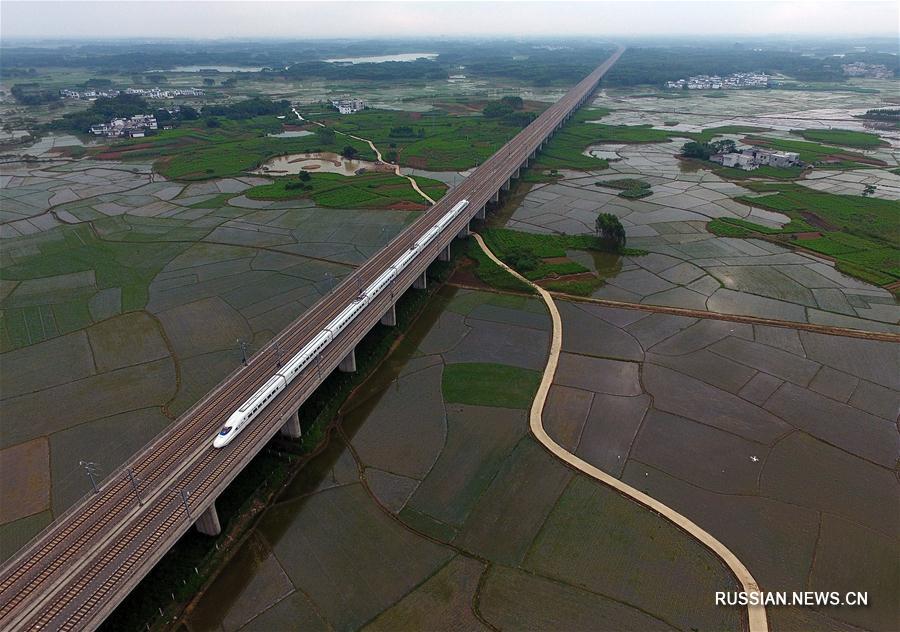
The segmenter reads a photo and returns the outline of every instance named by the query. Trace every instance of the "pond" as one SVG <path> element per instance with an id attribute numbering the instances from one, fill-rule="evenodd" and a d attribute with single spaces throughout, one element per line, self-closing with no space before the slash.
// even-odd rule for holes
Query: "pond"
<path id="1" fill-rule="evenodd" d="M 600 159 L 613 160 L 620 160 L 621 156 L 617 152 L 626 146 L 619 144 L 615 145 L 607 144 L 597 144 L 588 146 L 583 153 L 585 155 Z"/>
<path id="2" fill-rule="evenodd" d="M 274 134 L 270 133 L 266 135 L 269 137 L 278 138 L 294 138 L 308 136 L 314 133 L 306 130 L 289 130 Z"/>
<path id="3" fill-rule="evenodd" d="M 251 173 L 259 175 L 279 176 L 284 175 L 295 175 L 303 171 L 333 173 L 350 176 L 354 175 L 361 170 L 380 170 L 384 167 L 373 162 L 360 160 L 349 160 L 338 154 L 330 152 L 290 154 L 273 158 Z"/>

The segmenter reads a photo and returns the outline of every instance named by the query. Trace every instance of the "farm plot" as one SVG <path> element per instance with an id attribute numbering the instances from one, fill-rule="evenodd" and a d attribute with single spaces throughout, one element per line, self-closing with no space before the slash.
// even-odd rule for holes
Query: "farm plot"
<path id="1" fill-rule="evenodd" d="M 621 528 L 595 510 L 581 518 L 580 532 L 563 544 L 556 531 L 572 521 L 558 513 L 573 485 L 597 486 L 573 473 L 528 436 L 526 417 L 532 385 L 508 380 L 496 384 L 520 395 L 515 408 L 495 406 L 494 396 L 483 390 L 477 403 L 453 403 L 442 398 L 441 381 L 458 366 L 467 376 L 479 371 L 492 375 L 515 366 L 484 364 L 461 341 L 483 328 L 502 338 L 503 331 L 489 328 L 502 323 L 514 339 L 518 329 L 545 333 L 547 317 L 535 299 L 466 290 L 443 289 L 434 308 L 399 347 L 399 355 L 383 365 L 345 408 L 340 433 L 263 516 L 258 532 L 265 545 L 251 563 L 228 566 L 216 582 L 218 588 L 201 599 L 204 629 L 246 620 L 248 629 L 290 627 L 294 616 L 315 628 L 321 623 L 309 614 L 314 611 L 332 628 L 444 627 L 448 622 L 471 628 L 481 619 L 493 625 L 516 626 L 525 620 L 567 625 L 600 620 L 617 629 L 665 629 L 686 627 L 685 621 L 722 628 L 736 627 L 740 613 L 705 606 L 707 600 L 677 604 L 672 587 L 636 586 L 631 578 L 638 573 L 649 575 L 657 557 L 678 577 L 705 587 L 733 584 L 725 569 L 683 533 L 664 524 L 665 539 L 659 539 L 659 518 L 635 505 L 622 512 L 631 521 Z M 272 569 L 282 569 L 294 588 L 263 613 L 253 599 L 261 577 L 273 577 Z M 549 573 L 537 568 L 538 550 L 542 563 L 559 552 L 561 561 Z M 226 615 L 209 616 L 214 600 L 235 603 Z M 596 586 L 629 584 L 629 591 L 597 593 Z M 641 536 L 621 539 L 620 528 L 641 532 Z M 594 558 L 588 565 L 581 558 L 587 549 Z M 348 437 L 353 450 L 346 449 L 343 437 Z M 619 503 L 632 504 L 609 492 Z"/>
<path id="2" fill-rule="evenodd" d="M 241 362 L 237 339 L 246 341 L 251 354 L 333 288 L 347 273 L 390 240 L 416 215 L 407 211 L 301 208 L 292 203 L 266 202 L 263 209 L 234 206 L 242 193 L 266 180 L 246 177 L 212 180 L 188 185 L 150 181 L 148 168 L 138 162 L 119 171 L 119 162 L 78 162 L 42 164 L 42 174 L 4 178 L 4 194 L 38 183 L 49 191 L 64 185 L 80 194 L 33 199 L 45 211 L 50 203 L 65 225 L 46 225 L 28 235 L 5 234 L 0 289 L 0 342 L 4 366 L 21 369 L 1 372 L 4 418 L 17 419 L 4 434 L 4 449 L 45 436 L 53 454 L 48 485 L 41 493 L 53 496 L 51 505 L 8 523 L 10 536 L 20 542 L 87 490 L 88 481 L 77 460 L 93 460 L 107 473 L 176 416 L 188 408 Z M 116 448 L 98 453 L 94 446 L 104 432 L 115 438 Z M 61 400 L 73 414 L 60 416 L 56 408 Z"/>
<path id="3" fill-rule="evenodd" d="M 804 213 L 827 214 L 829 208 L 836 209 L 831 226 L 850 231 L 864 217 L 876 225 L 892 213 L 897 201 L 827 193 L 795 185 L 759 183 L 747 186 L 766 190 L 756 197 L 750 189 L 723 182 L 709 173 L 696 183 L 686 174 L 677 182 L 661 171 L 658 163 L 634 161 L 629 168 L 628 157 L 614 167 L 624 174 L 637 171 L 653 184 L 653 195 L 640 200 L 624 200 L 597 190 L 596 177 L 572 175 L 557 183 L 533 186 L 506 226 L 538 235 L 549 234 L 561 239 L 586 238 L 599 211 L 614 213 L 622 220 L 630 246 L 651 252 L 650 256 L 622 257 L 619 266 L 604 273 L 605 284 L 591 289 L 591 296 L 616 300 L 760 316 L 883 331 L 897 331 L 900 307 L 890 291 L 850 277 L 847 272 L 876 283 L 887 283 L 897 253 L 890 244 L 841 232 L 821 232 L 821 237 L 790 240 L 779 233 L 799 231 L 795 226 L 808 225 Z M 800 251 L 790 251 L 794 245 L 810 251 L 817 250 L 837 259 L 837 263 Z M 729 231 L 720 234 L 746 238 L 716 237 L 706 227 L 721 233 L 715 226 L 725 226 Z M 788 241 L 772 244 L 773 235 Z"/>
<path id="4" fill-rule="evenodd" d="M 628 356 L 640 365 L 641 394 L 629 397 L 604 394 L 604 385 L 585 378 L 576 383 L 564 370 L 558 374 L 544 413 L 549 431 L 576 454 L 685 514 L 729 547 L 762 584 L 777 590 L 809 584 L 810 569 L 823 568 L 820 584 L 848 585 L 854 581 L 879 596 L 879 606 L 859 613 L 834 609 L 811 613 L 791 608 L 775 608 L 769 613 L 774 626 L 804 628 L 846 624 L 881 628 L 897 613 L 887 594 L 897 582 L 888 567 L 897 543 L 886 538 L 897 530 L 897 483 L 892 471 L 900 446 L 895 420 L 900 406 L 900 385 L 895 376 L 896 350 L 893 344 L 706 319 L 690 319 L 588 306 L 562 304 L 563 329 L 581 329 L 564 345 L 583 344 L 583 352 L 607 363 Z M 825 519 L 843 526 L 847 540 L 829 539 L 827 553 L 820 532 Z M 857 552 L 866 559 L 868 578 L 857 577 L 851 565 L 843 572 L 839 563 Z M 608 347 L 590 344 L 591 335 L 614 342 Z M 574 518 L 564 517 L 559 528 L 572 528 Z M 553 548 L 547 558 L 558 561 L 559 548 Z M 578 497 L 580 512 L 591 503 Z M 630 345 L 616 345 L 615 340 L 630 340 Z M 579 541 L 581 537 L 560 537 L 564 541 Z"/>

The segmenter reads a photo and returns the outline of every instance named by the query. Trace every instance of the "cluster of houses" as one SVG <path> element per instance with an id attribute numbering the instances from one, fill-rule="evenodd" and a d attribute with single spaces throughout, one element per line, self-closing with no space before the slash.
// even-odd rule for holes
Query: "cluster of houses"
<path id="1" fill-rule="evenodd" d="M 116 118 L 107 123 L 91 126 L 90 130 L 92 134 L 112 138 L 139 138 L 144 137 L 148 130 L 158 130 L 158 123 L 156 119 L 153 115 L 136 115 L 129 118 Z"/>
<path id="2" fill-rule="evenodd" d="M 863 77 L 881 79 L 886 79 L 893 78 L 894 72 L 888 68 L 883 64 L 872 64 L 860 62 L 856 62 L 842 65 L 843 73 L 848 76 L 855 77 Z"/>
<path id="3" fill-rule="evenodd" d="M 720 89 L 765 88 L 769 86 L 770 76 L 763 73 L 735 73 L 725 77 L 702 75 L 692 76 L 686 79 L 679 79 L 675 81 L 668 81 L 665 86 L 670 89 L 682 89 L 697 90 Z"/>
<path id="4" fill-rule="evenodd" d="M 749 148 L 741 151 L 722 154 L 713 154 L 709 160 L 727 167 L 738 168 L 749 171 L 756 169 L 761 166 L 769 166 L 783 168 L 798 166 L 803 166 L 798 153 L 774 151 L 756 148 Z"/>
<path id="5" fill-rule="evenodd" d="M 348 96 L 330 100 L 332 105 L 338 110 L 340 114 L 350 114 L 363 110 L 368 106 L 365 100 L 357 98 L 353 98 Z"/>
<path id="6" fill-rule="evenodd" d="M 179 97 L 198 97 L 206 94 L 203 90 L 196 88 L 189 88 L 179 89 L 169 88 L 163 89 L 155 87 L 153 88 L 128 88 L 123 91 L 112 89 L 92 89 L 78 90 L 60 89 L 60 97 L 65 98 L 91 100 L 99 98 L 113 98 L 121 94 L 136 95 L 152 99 L 173 99 Z"/>

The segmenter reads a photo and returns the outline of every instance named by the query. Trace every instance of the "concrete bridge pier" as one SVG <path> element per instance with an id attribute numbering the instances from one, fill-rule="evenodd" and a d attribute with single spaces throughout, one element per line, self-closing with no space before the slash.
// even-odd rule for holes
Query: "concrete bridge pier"
<path id="1" fill-rule="evenodd" d="M 513 174 L 511 178 L 512 179 L 519 179 L 520 177 L 521 168 L 517 168 Z"/>
<path id="2" fill-rule="evenodd" d="M 388 311 L 381 317 L 380 323 L 383 325 L 392 327 L 397 325 L 396 305 L 392 304 Z"/>
<path id="3" fill-rule="evenodd" d="M 467 222 L 457 235 L 456 238 L 461 239 L 468 238 L 471 234 L 470 224 L 471 223 Z"/>
<path id="4" fill-rule="evenodd" d="M 450 245 L 448 243 L 447 247 L 441 250 L 438 256 L 438 260 L 445 262 L 450 261 L 451 255 L 450 249 Z"/>
<path id="5" fill-rule="evenodd" d="M 412 285 L 413 289 L 425 290 L 427 287 L 427 280 L 426 273 L 424 270 L 421 275 L 415 279 Z"/>
<path id="6" fill-rule="evenodd" d="M 221 532 L 221 526 L 214 502 L 207 509 L 197 520 L 195 524 L 198 531 L 203 534 L 209 536 L 218 536 Z"/>
<path id="7" fill-rule="evenodd" d="M 486 206 L 482 206 L 475 214 L 475 218 L 478 219 L 482 220 L 486 219 Z"/>
<path id="8" fill-rule="evenodd" d="M 503 185 L 501 185 L 501 190 L 504 191 L 509 191 L 511 186 L 511 180 L 507 179 Z"/>
<path id="9" fill-rule="evenodd" d="M 299 417 L 298 410 L 295 410 L 285 421 L 280 431 L 280 434 L 285 437 L 292 439 L 299 439 L 302 434 Z"/>
<path id="10" fill-rule="evenodd" d="M 352 373 L 357 371 L 357 365 L 355 355 L 355 346 L 339 364 L 338 369 L 339 371 L 347 373 Z"/>
<path id="11" fill-rule="evenodd" d="M 499 203 L 499 190 L 492 195 L 491 200 L 492 203 Z"/>

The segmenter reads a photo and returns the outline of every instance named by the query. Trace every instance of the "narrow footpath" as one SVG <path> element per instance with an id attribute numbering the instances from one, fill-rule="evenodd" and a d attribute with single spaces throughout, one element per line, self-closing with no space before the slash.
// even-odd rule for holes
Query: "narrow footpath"
<path id="1" fill-rule="evenodd" d="M 414 190 L 431 204 L 435 204 L 435 200 L 426 194 L 419 186 L 416 180 L 411 176 L 406 175 L 402 173 L 399 164 L 389 162 L 383 159 L 382 155 L 372 140 L 360 137 L 336 130 L 335 133 L 367 143 L 372 150 L 376 155 L 377 161 L 386 165 L 393 167 L 394 174 L 408 180 Z M 308 121 L 302 117 L 296 109 L 292 108 L 293 113 L 297 116 L 300 121 L 309 122 L 324 128 L 327 126 L 317 121 Z"/>
<path id="2" fill-rule="evenodd" d="M 566 450 L 552 439 L 544 428 L 542 413 L 558 364 L 562 341 L 562 325 L 560 316 L 552 296 L 544 289 L 519 274 L 497 258 L 477 233 L 472 234 L 483 251 L 492 261 L 523 282 L 533 287 L 545 302 L 552 318 L 552 335 L 549 357 L 530 411 L 530 428 L 535 437 L 553 454 L 581 472 L 622 493 L 669 520 L 699 541 L 720 558 L 732 571 L 746 593 L 757 593 L 761 590 L 750 572 L 730 549 L 688 518 L 657 500 L 606 473 Z M 768 632 L 768 627 L 765 606 L 752 604 L 748 608 L 749 632 Z"/>

